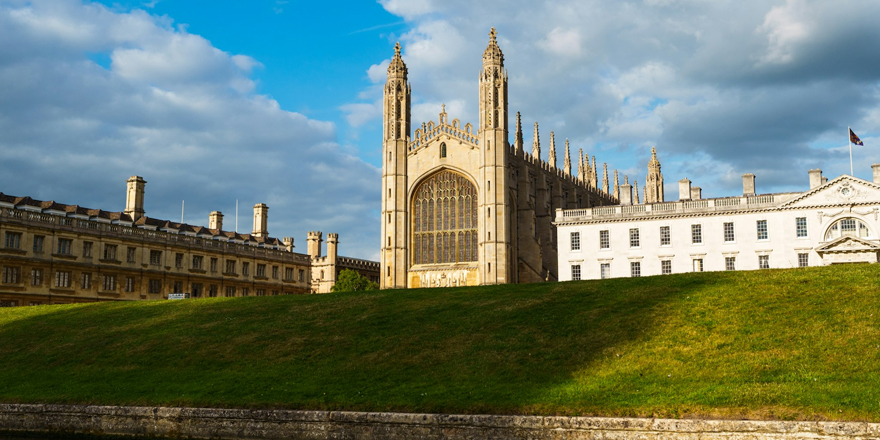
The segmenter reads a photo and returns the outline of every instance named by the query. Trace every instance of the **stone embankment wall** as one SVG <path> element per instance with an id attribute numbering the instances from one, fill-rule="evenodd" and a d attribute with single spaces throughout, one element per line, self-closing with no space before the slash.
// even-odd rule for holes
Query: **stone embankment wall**
<path id="1" fill-rule="evenodd" d="M 460 415 L 343 412 L 333 411 L 307 411 L 93 406 L 6 404 L 0 406 L 0 431 L 13 432 L 18 431 L 107 435 L 130 435 L 178 438 L 229 439 L 284 439 L 288 440 L 349 439 L 368 440 L 373 439 L 464 440 L 527 439 L 531 440 L 616 439 L 728 440 L 755 439 L 880 439 L 879 423 L 645 419 L 624 418 Z"/>

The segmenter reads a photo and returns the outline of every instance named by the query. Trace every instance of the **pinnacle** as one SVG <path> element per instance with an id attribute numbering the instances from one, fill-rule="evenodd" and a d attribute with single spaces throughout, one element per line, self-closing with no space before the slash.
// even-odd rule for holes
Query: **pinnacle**
<path id="1" fill-rule="evenodd" d="M 490 38 L 488 45 L 483 55 L 483 64 L 503 64 L 503 54 L 497 43 L 496 37 L 497 33 L 494 27 L 492 27 L 489 34 Z"/>

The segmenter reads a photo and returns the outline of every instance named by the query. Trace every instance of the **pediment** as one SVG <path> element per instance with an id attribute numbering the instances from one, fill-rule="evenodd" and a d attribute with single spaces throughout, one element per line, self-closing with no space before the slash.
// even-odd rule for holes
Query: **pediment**
<path id="1" fill-rule="evenodd" d="M 850 253 L 875 252 L 880 251 L 880 244 L 879 244 L 856 237 L 847 236 L 841 237 L 816 248 L 817 253 Z"/>
<path id="2" fill-rule="evenodd" d="M 799 208 L 858 204 L 873 203 L 880 203 L 880 185 L 850 176 L 844 175 L 804 193 L 800 196 L 785 203 L 780 207 L 789 208 Z"/>

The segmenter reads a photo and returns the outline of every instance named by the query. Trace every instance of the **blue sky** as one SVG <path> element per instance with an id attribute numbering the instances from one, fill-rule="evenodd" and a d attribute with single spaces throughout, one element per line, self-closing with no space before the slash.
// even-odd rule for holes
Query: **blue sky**
<path id="1" fill-rule="evenodd" d="M 851 0 L 649 0 L 614 2 L 599 0 L 498 1 L 444 0 L 390 0 L 347 2 L 158 0 L 95 3 L 87 0 L 0 0 L 0 192 L 108 210 L 122 210 L 126 178 L 139 174 L 147 179 L 146 215 L 178 220 L 182 200 L 186 200 L 186 222 L 205 225 L 212 209 L 226 213 L 226 229 L 233 229 L 236 199 L 240 203 L 238 231 L 249 232 L 253 204 L 269 204 L 269 233 L 276 237 L 294 236 L 298 251 L 304 251 L 306 231 L 338 232 L 342 255 L 378 259 L 382 84 L 395 41 L 401 41 L 413 91 L 413 124 L 435 119 L 443 102 L 452 118 L 476 121 L 477 76 L 490 27 L 496 27 L 509 75 L 510 113 L 522 112 L 527 149 L 532 143 L 532 124 L 539 121 L 544 146 L 553 130 L 559 145 L 569 138 L 574 153 L 581 149 L 620 174 L 643 182 L 651 147 L 656 145 L 665 178 L 667 199 L 677 199 L 677 181 L 687 176 L 708 198 L 740 194 L 742 173 L 756 173 L 758 193 L 807 189 L 809 168 L 821 168 L 829 178 L 850 171 L 845 134 L 849 124 L 867 144 L 854 149 L 855 176 L 871 179 L 870 163 L 880 163 L 880 26 L 880 3 Z"/>

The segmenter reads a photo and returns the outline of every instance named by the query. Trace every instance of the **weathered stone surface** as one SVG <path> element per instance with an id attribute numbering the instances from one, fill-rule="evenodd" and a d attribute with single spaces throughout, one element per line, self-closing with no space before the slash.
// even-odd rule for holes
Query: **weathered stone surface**
<path id="1" fill-rule="evenodd" d="M 495 440 L 508 439 L 541 440 L 688 440 L 825 439 L 880 440 L 880 424 L 857 422 L 805 422 L 726 420 L 687 420 L 616 418 L 422 414 L 270 410 L 53 405 L 29 404 L 0 404 L 0 430 L 105 435 L 155 436 L 161 437 L 207 439 L 300 440 L 404 440 Z"/>

